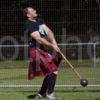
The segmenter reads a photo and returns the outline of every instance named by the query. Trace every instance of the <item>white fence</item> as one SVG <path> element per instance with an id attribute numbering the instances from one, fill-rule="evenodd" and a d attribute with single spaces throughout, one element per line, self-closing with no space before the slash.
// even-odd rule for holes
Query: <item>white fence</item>
<path id="1" fill-rule="evenodd" d="M 12 80 L 12 78 L 14 79 L 14 76 L 16 72 L 17 71 L 13 72 L 15 70 L 11 69 L 5 69 L 4 73 L 2 70 L 4 70 L 3 68 L 0 73 L 1 73 L 0 76 L 1 74 L 0 78 L 1 76 L 0 80 L 1 78 L 0 88 L 4 88 L 7 87 L 11 88 L 12 86 L 12 88 L 23 87 L 30 87 L 28 88 L 33 87 L 40 87 L 41 85 L 36 83 L 32 84 L 34 83 L 28 83 L 28 81 L 26 81 L 27 80 L 27 76 L 24 83 L 23 82 L 19 83 L 18 81 L 18 84 L 16 80 L 16 82 Z M 87 52 L 90 53 L 88 54 L 93 56 L 90 56 L 90 59 L 93 64 L 91 65 L 94 66 L 89 69 L 91 70 L 91 68 L 96 68 L 94 69 L 98 68 L 95 66 L 97 66 L 96 64 L 96 60 L 98 56 L 96 51 L 96 47 L 99 45 L 100 45 L 99 43 L 68 43 L 70 44 L 62 43 L 64 44 L 58 44 L 60 48 L 61 47 L 64 54 L 65 56 L 66 54 L 66 47 L 64 46 L 69 46 L 74 47 L 72 46 L 77 46 L 78 53 L 78 57 L 77 61 L 80 62 L 84 61 L 82 59 L 82 54 L 83 56 L 82 51 L 82 46 L 87 46 Z M 91 72 L 90 78 L 89 76 L 90 84 L 89 83 L 88 87 L 100 87 L 100 77 L 98 76 L 96 77 L 93 75 L 92 74 L 95 74 L 95 70 L 93 69 L 93 73 Z M 74 84 L 75 83 L 71 83 L 71 81 L 65 80 L 64 83 L 59 83 L 55 86 L 58 88 L 59 87 L 79 87 L 82 85 L 78 84 L 76 84 L 79 83 L 79 81 L 76 83 Z M 0 45 L 0 53 L 2 53 L 1 50 L 2 52 L 2 48 L 12 48 L 12 47 L 16 49 L 17 48 L 24 47 L 22 48 L 27 48 L 29 46 L 27 45 Z M 9 74 L 8 71 L 11 71 L 9 77 L 7 75 Z M 8 83 L 6 83 L 6 79 L 9 79 Z M 18 75 L 22 74 L 20 73 L 22 72 L 17 72 Z M 24 71 L 26 75 L 26 68 L 25 71 L 23 69 L 23 73 Z M 19 80 L 20 78 L 21 77 L 17 77 Z M 95 83 L 95 79 L 97 82 L 98 83 Z M 100 70 L 100 68 L 99 68 L 96 70 Z M 19 68 L 18 71 L 21 71 Z M 5 83 L 2 83 L 3 80 Z M 91 49 L 93 50 L 91 53 Z M 10 64 L 14 67 L 12 64 L 12 63 Z M 6 76 L 9 78 L 4 77 Z M 65 53 L 64 51 L 65 48 Z M 6 75 L 3 74 L 8 74 Z M 69 76 L 71 75 L 70 73 Z M 24 49 L 26 50 L 28 49 Z M 15 77 L 16 79 L 16 75 Z M 91 54 L 92 53 L 94 54 Z M 2 60 L 1 61 L 2 63 Z M 6 60 L 5 61 L 6 63 Z"/>

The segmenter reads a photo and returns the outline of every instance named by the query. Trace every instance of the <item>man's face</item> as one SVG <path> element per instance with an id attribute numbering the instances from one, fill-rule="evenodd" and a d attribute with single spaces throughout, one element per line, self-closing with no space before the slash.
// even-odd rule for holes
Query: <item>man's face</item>
<path id="1" fill-rule="evenodd" d="M 38 15 L 35 9 L 31 8 L 28 8 L 28 11 L 27 15 L 29 18 L 33 18 L 38 16 Z"/>

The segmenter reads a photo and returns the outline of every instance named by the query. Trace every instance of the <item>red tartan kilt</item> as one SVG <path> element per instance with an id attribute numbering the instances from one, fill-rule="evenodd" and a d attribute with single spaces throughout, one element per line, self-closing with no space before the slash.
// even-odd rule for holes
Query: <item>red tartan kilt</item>
<path id="1" fill-rule="evenodd" d="M 55 58 L 51 55 L 52 56 L 48 55 L 48 53 L 40 49 L 38 49 L 35 47 L 31 48 L 30 49 L 30 62 L 28 74 L 28 79 L 31 80 L 35 78 L 37 76 L 45 76 L 52 73 L 59 70 L 58 69 L 56 66 L 55 61 L 57 61 L 56 56 Z"/>

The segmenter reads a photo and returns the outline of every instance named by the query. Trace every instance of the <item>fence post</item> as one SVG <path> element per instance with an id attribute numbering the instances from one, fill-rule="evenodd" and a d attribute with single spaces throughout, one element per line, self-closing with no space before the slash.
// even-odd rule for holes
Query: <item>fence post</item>
<path id="1" fill-rule="evenodd" d="M 96 65 L 96 43 L 94 43 L 93 46 L 93 66 L 95 69 Z"/>

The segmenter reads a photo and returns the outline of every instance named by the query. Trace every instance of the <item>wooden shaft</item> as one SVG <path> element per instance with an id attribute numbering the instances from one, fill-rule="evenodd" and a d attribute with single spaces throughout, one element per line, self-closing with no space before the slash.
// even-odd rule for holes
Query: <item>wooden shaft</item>
<path id="1" fill-rule="evenodd" d="M 81 76 L 73 66 L 67 59 L 60 50 L 60 53 L 65 61 L 68 63 L 72 70 L 73 70 L 80 80 L 83 78 Z"/>

